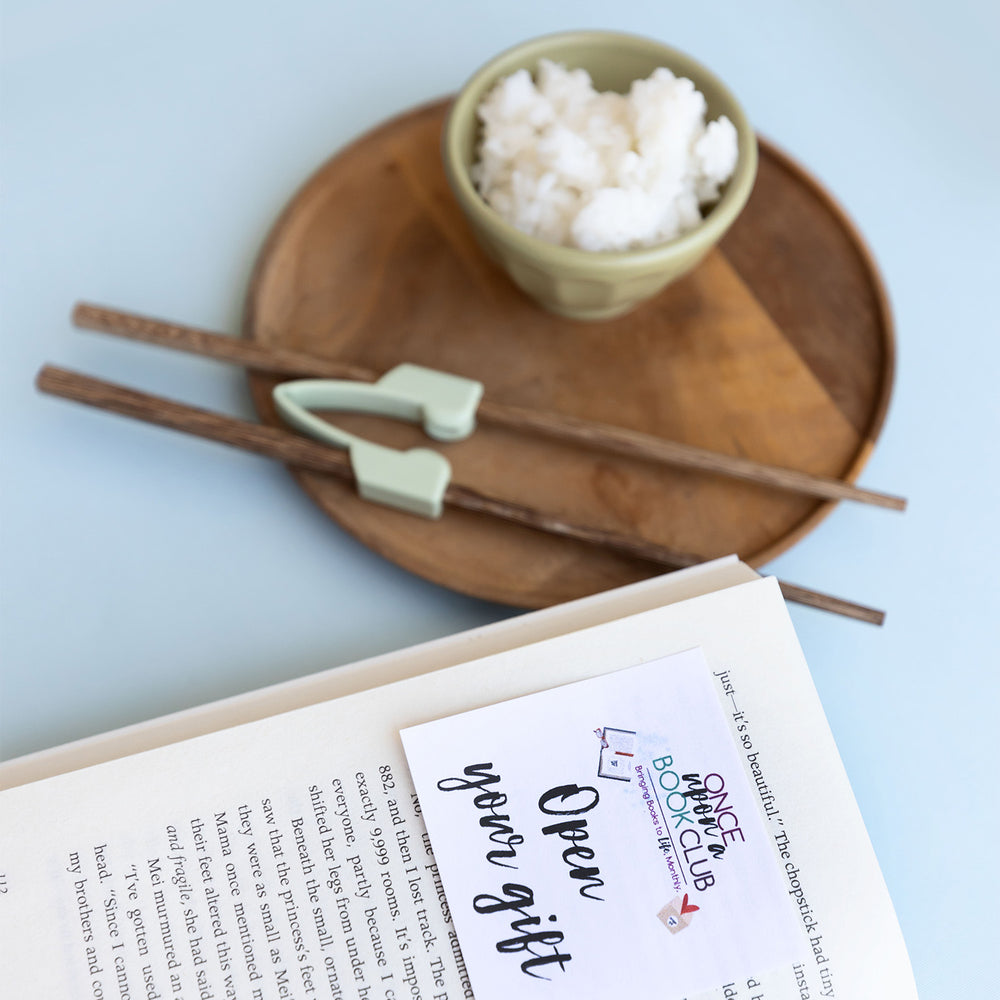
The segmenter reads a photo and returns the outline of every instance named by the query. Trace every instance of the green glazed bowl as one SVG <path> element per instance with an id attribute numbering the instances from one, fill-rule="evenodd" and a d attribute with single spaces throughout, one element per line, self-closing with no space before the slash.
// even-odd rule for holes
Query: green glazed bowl
<path id="1" fill-rule="evenodd" d="M 593 320 L 609 318 L 627 312 L 694 267 L 721 238 L 742 209 L 752 189 L 757 167 L 757 140 L 744 111 L 725 85 L 709 70 L 685 54 L 651 39 L 613 32 L 581 31 L 544 36 L 521 44 L 497 56 L 474 75 L 458 94 L 445 123 L 442 145 L 444 167 L 450 185 L 482 248 L 507 272 L 516 285 L 550 311 L 571 318 Z M 571 68 L 586 68 L 599 91 L 626 92 L 633 80 L 649 76 L 659 65 L 691 80 L 707 99 L 707 121 L 725 113 L 737 130 L 739 155 L 736 169 L 719 199 L 696 228 L 667 243 L 629 251 L 595 252 L 550 244 L 522 232 L 507 222 L 481 198 L 469 176 L 480 134 L 477 108 L 488 91 L 502 78 L 524 67 L 533 73 L 543 57 Z"/>

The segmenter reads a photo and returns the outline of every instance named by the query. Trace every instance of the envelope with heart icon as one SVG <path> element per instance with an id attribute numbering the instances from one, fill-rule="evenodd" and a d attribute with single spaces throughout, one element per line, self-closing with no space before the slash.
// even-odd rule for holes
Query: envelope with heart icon
<path id="1" fill-rule="evenodd" d="M 689 895 L 684 893 L 683 897 L 678 895 L 658 912 L 657 917 L 671 933 L 675 934 L 688 927 L 691 922 L 694 913 L 698 911 L 700 907 L 689 902 Z"/>

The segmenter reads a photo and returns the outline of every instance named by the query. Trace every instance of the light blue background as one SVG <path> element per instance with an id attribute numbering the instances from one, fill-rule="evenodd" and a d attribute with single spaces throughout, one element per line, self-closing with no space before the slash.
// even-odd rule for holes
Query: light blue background
<path id="1" fill-rule="evenodd" d="M 840 200 L 871 244 L 894 302 L 899 354 L 896 392 L 884 433 L 862 482 L 910 497 L 908 514 L 845 505 L 770 569 L 788 579 L 889 609 L 881 630 L 795 607 L 792 613 L 900 916 L 923 998 L 992 996 L 997 988 L 997 680 L 1000 448 L 998 288 L 1000 33 L 993 4 L 970 0 L 919 6 L 900 0 L 811 4 L 787 1 L 696 3 L 382 3 L 5 0 L 2 29 L 2 244 L 0 641 L 3 757 L 19 754 L 500 618 L 510 612 L 425 584 L 370 553 L 316 511 L 280 467 L 244 455 L 35 395 L 36 368 L 48 360 L 211 408 L 252 416 L 240 371 L 71 329 L 68 316 L 75 299 L 89 300 L 235 332 L 251 263 L 276 213 L 306 175 L 349 139 L 402 109 L 452 91 L 489 55 L 531 35 L 574 27 L 613 27 L 662 38 L 717 69 L 741 97 L 758 128 L 810 168 Z"/>

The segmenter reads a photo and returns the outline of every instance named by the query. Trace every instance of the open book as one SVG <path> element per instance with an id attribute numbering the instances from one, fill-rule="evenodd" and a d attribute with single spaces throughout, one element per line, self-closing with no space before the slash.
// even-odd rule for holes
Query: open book
<path id="1" fill-rule="evenodd" d="M 0 942 L 5 990 L 34 998 L 377 998 L 381 1000 L 570 996 L 705 997 L 779 1000 L 916 997 L 909 964 L 887 891 L 777 586 L 731 558 L 14 761 L 0 767 Z"/>

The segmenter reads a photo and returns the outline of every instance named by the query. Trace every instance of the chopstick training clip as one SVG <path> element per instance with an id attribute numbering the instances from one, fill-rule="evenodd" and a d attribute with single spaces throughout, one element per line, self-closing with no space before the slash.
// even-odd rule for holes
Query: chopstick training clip
<path id="1" fill-rule="evenodd" d="M 481 382 L 407 363 L 395 367 L 373 384 L 333 379 L 304 379 L 279 384 L 273 391 L 273 403 L 284 421 L 309 436 L 348 451 L 359 494 L 365 499 L 430 518 L 439 518 L 451 476 L 451 465 L 444 456 L 426 447 L 399 451 L 349 433 L 311 412 L 315 410 L 374 414 L 421 424 L 427 436 L 446 443 L 466 438 L 474 431 L 476 410 L 483 393 Z"/>

